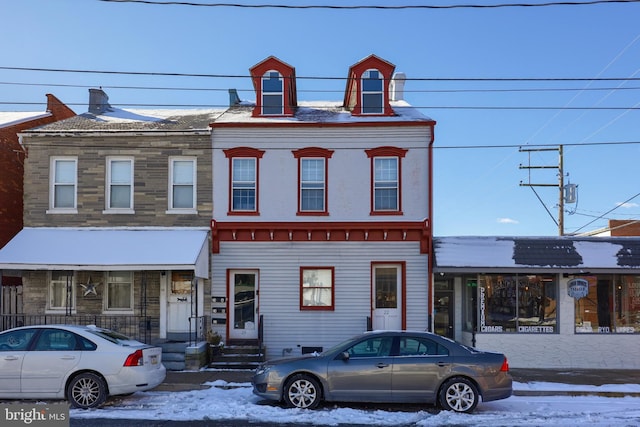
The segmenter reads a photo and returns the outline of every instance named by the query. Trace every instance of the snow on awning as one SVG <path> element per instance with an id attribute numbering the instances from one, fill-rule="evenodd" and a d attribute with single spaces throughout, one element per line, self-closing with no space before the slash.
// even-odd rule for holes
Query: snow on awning
<path id="1" fill-rule="evenodd" d="M 0 269 L 21 270 L 80 270 L 101 271 L 146 270 L 194 270 L 196 277 L 209 278 L 208 230 L 178 228 L 156 229 L 62 228 L 24 228 L 4 247 L 0 250 Z"/>
<path id="2" fill-rule="evenodd" d="M 636 272 L 640 267 L 640 237 L 582 237 L 568 236 L 546 237 L 505 237 L 483 236 L 461 236 L 459 237 L 434 237 L 434 272 L 479 271 L 537 271 L 541 270 L 570 272 L 593 271 L 609 271 L 613 272 L 630 271 Z"/>

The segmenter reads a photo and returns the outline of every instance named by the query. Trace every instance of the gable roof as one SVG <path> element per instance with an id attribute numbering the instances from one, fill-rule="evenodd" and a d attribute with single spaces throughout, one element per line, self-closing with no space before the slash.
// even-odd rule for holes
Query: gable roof
<path id="1" fill-rule="evenodd" d="M 571 236 L 551 237 L 510 237 L 470 236 L 468 237 L 435 237 L 433 242 L 434 260 L 433 272 L 456 272 L 527 271 L 590 272 L 595 270 L 617 272 L 627 271 L 640 272 L 640 237 L 575 237 Z"/>

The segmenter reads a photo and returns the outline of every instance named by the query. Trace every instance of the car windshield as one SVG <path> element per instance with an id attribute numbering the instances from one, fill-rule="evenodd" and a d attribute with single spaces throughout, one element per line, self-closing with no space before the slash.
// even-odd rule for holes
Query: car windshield
<path id="1" fill-rule="evenodd" d="M 137 345 L 141 344 L 141 343 L 133 339 L 118 332 L 110 330 L 93 327 L 88 327 L 87 331 L 116 344 L 123 346 L 128 346 Z"/>

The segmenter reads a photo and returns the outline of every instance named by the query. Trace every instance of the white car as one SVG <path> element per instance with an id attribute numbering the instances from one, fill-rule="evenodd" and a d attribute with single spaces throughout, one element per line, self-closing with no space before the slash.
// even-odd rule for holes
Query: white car
<path id="1" fill-rule="evenodd" d="M 75 408 L 90 408 L 100 406 L 108 396 L 129 394 L 154 388 L 164 381 L 167 371 L 162 362 L 162 349 L 139 342 L 113 331 L 92 326 L 56 325 L 38 325 L 11 329 L 0 333 L 0 399 L 66 399 Z"/>

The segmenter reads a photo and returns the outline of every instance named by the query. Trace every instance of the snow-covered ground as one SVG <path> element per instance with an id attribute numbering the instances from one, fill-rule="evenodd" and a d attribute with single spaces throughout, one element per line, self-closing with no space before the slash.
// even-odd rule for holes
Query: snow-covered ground
<path id="1" fill-rule="evenodd" d="M 438 411 L 433 407 L 426 407 L 423 411 L 413 405 L 403 410 L 364 409 L 356 405 L 352 408 L 342 405 L 325 405 L 314 411 L 309 410 L 287 409 L 275 404 L 267 404 L 252 393 L 249 383 L 234 384 L 219 380 L 206 384 L 212 387 L 204 390 L 179 392 L 157 391 L 141 392 L 127 397 L 111 399 L 101 408 L 93 410 L 71 410 L 71 418 L 149 419 L 160 420 L 222 420 L 227 419 L 244 420 L 255 423 L 260 421 L 269 422 L 309 424 L 321 426 L 331 426 L 355 424 L 378 426 L 563 426 L 580 425 L 622 427 L 640 426 L 640 397 L 564 396 L 514 396 L 501 401 L 481 403 L 473 414 L 460 414 L 444 411 Z M 640 392 L 640 384 L 592 386 L 579 386 L 551 383 L 514 383 L 514 390 L 541 391 L 585 391 Z"/>

